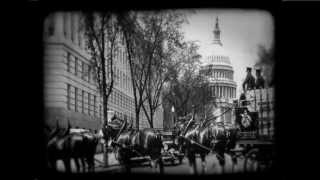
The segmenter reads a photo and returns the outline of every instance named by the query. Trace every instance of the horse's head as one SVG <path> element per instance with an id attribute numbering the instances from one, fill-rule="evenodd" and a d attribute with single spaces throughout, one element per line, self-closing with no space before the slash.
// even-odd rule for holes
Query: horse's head
<path id="1" fill-rule="evenodd" d="M 174 126 L 175 131 L 177 135 L 182 135 L 182 134 L 185 130 L 188 123 L 188 120 L 185 119 L 181 119 L 177 121 Z"/>
<path id="2" fill-rule="evenodd" d="M 118 135 L 121 130 L 123 130 L 123 129 L 126 124 L 122 124 L 118 122 L 112 121 L 110 122 L 104 126 L 102 130 L 103 134 L 103 137 L 106 143 L 110 143 L 113 139 L 114 141 L 116 137 L 117 138 Z"/>

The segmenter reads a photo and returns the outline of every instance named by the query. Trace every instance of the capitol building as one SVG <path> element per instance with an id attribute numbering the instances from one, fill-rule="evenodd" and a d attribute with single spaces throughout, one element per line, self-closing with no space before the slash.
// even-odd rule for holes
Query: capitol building
<path id="1" fill-rule="evenodd" d="M 210 83 L 210 94 L 213 99 L 211 111 L 215 116 L 219 116 L 216 121 L 224 122 L 225 124 L 229 124 L 233 123 L 233 110 L 227 111 L 233 105 L 233 101 L 236 97 L 236 88 L 237 86 L 234 80 L 234 71 L 229 57 L 223 47 L 223 43 L 221 42 L 220 35 L 221 31 L 219 25 L 219 20 L 217 17 L 216 19 L 215 27 L 213 32 L 214 36 L 214 40 L 210 47 L 210 54 L 203 59 L 201 68 L 200 73 L 204 75 L 209 79 Z M 222 117 L 218 115 L 223 114 Z"/>

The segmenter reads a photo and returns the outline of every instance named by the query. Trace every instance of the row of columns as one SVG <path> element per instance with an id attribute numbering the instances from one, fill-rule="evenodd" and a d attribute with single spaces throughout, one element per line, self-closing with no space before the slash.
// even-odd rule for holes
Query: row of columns
<path id="1" fill-rule="evenodd" d="M 75 45 L 79 46 L 80 48 L 84 48 L 85 44 L 84 43 L 84 37 L 83 33 L 80 32 L 80 15 L 79 13 L 61 12 L 57 12 L 52 16 L 53 20 L 53 30 L 54 28 L 53 34 L 54 36 L 59 38 L 63 38 L 70 41 Z"/>
<path id="2" fill-rule="evenodd" d="M 220 61 L 228 63 L 226 62 L 228 62 L 228 58 L 225 56 L 209 56 L 208 59 L 209 57 L 209 61 L 215 61 L 220 62 Z"/>
<path id="3" fill-rule="evenodd" d="M 220 78 L 233 80 L 233 72 L 231 71 L 213 71 L 213 77 L 216 78 Z"/>
<path id="4" fill-rule="evenodd" d="M 220 86 L 211 86 L 211 94 L 214 96 L 228 98 L 235 98 L 236 96 L 236 89 L 234 87 Z"/>

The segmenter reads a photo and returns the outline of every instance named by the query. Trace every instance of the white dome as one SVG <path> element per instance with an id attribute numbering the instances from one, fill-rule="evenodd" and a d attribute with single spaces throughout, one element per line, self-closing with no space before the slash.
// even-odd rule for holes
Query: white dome
<path id="1" fill-rule="evenodd" d="M 217 17 L 215 28 L 213 32 L 214 32 L 214 38 L 213 43 L 210 47 L 210 55 L 206 57 L 205 58 L 203 61 L 203 65 L 205 66 L 209 65 L 218 66 L 227 66 L 227 67 L 232 69 L 230 59 L 227 53 L 224 49 L 220 38 L 220 30 L 218 20 L 218 18 Z"/>
<path id="2" fill-rule="evenodd" d="M 213 43 L 210 49 L 211 55 L 207 56 L 203 61 L 203 64 L 204 66 L 209 65 L 218 65 L 227 66 L 231 66 L 231 64 L 230 59 L 228 55 L 224 49 L 220 44 L 217 44 Z"/>

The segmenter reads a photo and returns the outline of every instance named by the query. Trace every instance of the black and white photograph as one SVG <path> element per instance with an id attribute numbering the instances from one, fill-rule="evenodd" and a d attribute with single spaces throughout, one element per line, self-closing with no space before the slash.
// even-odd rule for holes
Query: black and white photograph
<path id="1" fill-rule="evenodd" d="M 211 175 L 270 172 L 274 167 L 276 154 L 275 147 L 275 69 L 275 17 L 271 12 L 261 9 L 221 8 L 192 8 L 188 9 L 175 9 L 104 11 L 59 10 L 47 13 L 43 20 L 43 64 L 44 122 L 45 154 L 46 170 L 51 173 L 66 174 L 150 174 L 173 175 Z"/>

